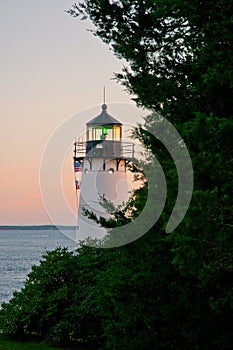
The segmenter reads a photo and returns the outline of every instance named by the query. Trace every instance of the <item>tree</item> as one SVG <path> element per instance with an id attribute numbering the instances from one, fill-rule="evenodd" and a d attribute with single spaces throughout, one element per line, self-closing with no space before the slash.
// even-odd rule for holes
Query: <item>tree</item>
<path id="1" fill-rule="evenodd" d="M 161 0 L 88 1 L 76 4 L 68 12 L 73 16 L 82 16 L 89 17 L 96 27 L 94 33 L 107 43 L 118 57 L 126 59 L 128 66 L 115 76 L 134 96 L 137 103 L 160 113 L 173 122 L 183 137 L 190 151 L 194 168 L 195 186 L 192 202 L 188 214 L 179 227 L 163 240 L 171 244 L 169 250 L 172 255 L 170 262 L 176 267 L 174 281 L 168 280 L 165 289 L 176 294 L 176 303 L 173 299 L 173 312 L 169 300 L 159 305 L 162 310 L 166 309 L 172 312 L 162 313 L 167 336 L 172 322 L 178 324 L 180 344 L 171 341 L 159 343 L 158 348 L 213 349 L 230 349 L 232 342 L 232 283 L 232 197 L 232 171 L 233 89 L 232 16 L 233 4 L 231 0 L 183 1 Z M 159 225 L 152 230 L 155 236 L 159 234 L 159 229 L 163 228 L 171 206 L 175 199 L 173 165 L 166 152 L 154 137 L 150 137 L 150 130 L 157 126 L 153 114 L 145 118 L 145 124 L 135 130 L 138 137 L 160 160 L 166 173 L 168 185 L 171 189 L 167 207 Z M 157 285 L 162 288 L 155 273 L 151 272 L 150 277 L 154 278 L 155 290 Z M 135 344 L 141 340 L 133 334 L 129 341 L 134 338 Z M 158 308 L 152 311 L 161 321 Z M 162 326 L 157 324 L 158 332 L 162 332 Z M 132 314 L 127 325 L 134 319 Z M 154 251 L 159 244 L 154 242 Z M 153 293 L 153 286 L 147 293 Z"/>
<path id="2" fill-rule="evenodd" d="M 96 27 L 95 34 L 110 46 L 116 55 L 125 58 L 130 67 L 124 67 L 123 74 L 115 75 L 128 89 L 134 95 L 137 103 L 163 113 L 172 121 L 178 118 L 183 121 L 193 117 L 193 113 L 198 111 L 207 114 L 211 112 L 220 117 L 232 117 L 233 82 L 232 33 L 233 27 L 232 18 L 233 6 L 232 1 L 228 0 L 187 1 L 183 0 L 155 0 L 93 1 L 89 0 L 76 4 L 68 12 L 74 16 L 84 15 L 90 18 Z"/>
<path id="3" fill-rule="evenodd" d="M 15 292 L 13 298 L 7 303 L 2 303 L 0 332 L 12 338 L 26 340 L 34 338 L 52 343 L 66 345 L 74 343 L 94 349 L 101 343 L 103 337 L 103 333 L 101 329 L 98 306 L 93 296 L 95 291 L 96 282 L 99 270 L 104 270 L 107 266 L 107 260 L 112 257 L 107 252 L 100 249 L 83 246 L 75 252 L 70 252 L 65 248 L 57 248 L 56 250 L 46 253 L 38 266 L 34 265 L 26 280 L 24 288 L 19 292 Z"/>

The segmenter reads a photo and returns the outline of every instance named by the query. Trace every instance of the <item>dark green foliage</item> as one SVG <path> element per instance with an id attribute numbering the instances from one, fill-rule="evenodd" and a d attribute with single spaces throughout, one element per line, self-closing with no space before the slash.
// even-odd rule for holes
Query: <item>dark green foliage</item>
<path id="1" fill-rule="evenodd" d="M 107 1 L 86 1 L 70 10 L 70 14 L 76 16 L 83 13 L 90 18 L 96 26 L 96 35 L 110 45 L 117 56 L 122 57 L 129 63 L 130 68 L 125 68 L 122 75 L 118 73 L 117 77 L 135 97 L 136 101 L 142 105 L 164 113 L 171 120 L 179 118 L 188 119 L 197 111 L 214 114 L 219 116 L 232 117 L 233 83 L 233 58 L 232 53 L 233 39 L 232 35 L 233 29 L 232 15 L 233 11 L 233 4 L 231 0 L 209 0 L 203 1 L 191 0 L 153 0 L 147 1 L 139 0 Z"/>
<path id="2" fill-rule="evenodd" d="M 54 347 L 36 342 L 24 342 L 14 341 L 7 339 L 4 337 L 0 337 L 0 349 L 3 350 L 64 350 L 66 349 L 67 350 L 67 348 Z"/>
<path id="3" fill-rule="evenodd" d="M 183 1 L 160 0 L 152 1 L 125 1 L 84 1 L 83 5 L 74 6 L 72 15 L 85 12 L 96 26 L 95 33 L 111 46 L 115 54 L 126 59 L 129 64 L 117 77 L 135 97 L 137 103 L 160 112 L 174 124 L 184 139 L 190 152 L 194 169 L 194 181 L 195 185 L 192 202 L 185 219 L 176 231 L 164 237 L 164 244 L 169 243 L 166 253 L 170 264 L 161 273 L 161 280 L 156 275 L 156 270 L 147 274 L 149 279 L 154 280 L 153 288 L 148 289 L 142 284 L 142 292 L 137 285 L 137 295 L 147 295 L 150 302 L 157 285 L 162 290 L 162 278 L 166 278 L 165 288 L 166 292 L 171 291 L 171 299 L 158 304 L 156 309 L 151 308 L 151 316 L 157 317 L 161 322 L 153 325 L 156 336 L 147 331 L 148 342 L 144 339 L 145 348 L 186 349 L 231 349 L 233 342 L 232 335 L 233 323 L 232 302 L 233 292 L 232 263 L 233 259 L 232 244 L 233 225 L 232 220 L 232 184 L 233 78 L 233 57 L 232 53 L 233 41 L 232 0 Z M 158 227 L 164 228 L 175 201 L 177 190 L 177 176 L 173 161 L 159 141 L 149 134 L 157 127 L 155 118 L 152 114 L 145 119 L 144 128 L 138 127 L 134 133 L 153 154 L 158 158 L 166 175 L 168 190 L 167 202 L 164 213 L 153 232 L 155 236 L 159 235 Z M 134 343 L 134 347 L 141 346 L 141 333 L 123 329 L 119 326 L 115 337 L 111 335 L 112 347 L 121 335 L 128 334 L 127 345 Z M 174 280 L 167 278 L 169 266 L 173 273 Z M 155 252 L 159 242 L 155 239 L 151 249 Z M 133 315 L 129 314 L 128 326 L 134 320 Z M 135 265 L 134 276 L 139 273 L 139 265 Z M 146 252 L 146 245 L 143 237 L 141 241 Z M 121 299 L 122 305 L 128 307 Z M 151 266 L 155 262 L 151 258 Z M 156 260 L 162 258 L 156 255 Z M 143 310 L 142 304 L 138 309 Z"/>
<path id="4" fill-rule="evenodd" d="M 49 252 L 45 255 L 39 266 L 33 266 L 24 287 L 21 292 L 15 292 L 13 299 L 7 304 L 3 302 L 1 313 L 2 319 L 1 326 L 3 333 L 12 337 L 22 339 L 33 338 L 44 339 L 49 342 L 66 344 L 74 342 L 89 345 L 93 348 L 98 345 L 102 335 L 100 326 L 99 312 L 93 296 L 99 269 L 104 270 L 108 259 L 108 255 L 104 255 L 102 250 L 89 247 L 84 247 L 79 249 L 77 255 L 64 249 L 58 248 L 57 250 Z"/>

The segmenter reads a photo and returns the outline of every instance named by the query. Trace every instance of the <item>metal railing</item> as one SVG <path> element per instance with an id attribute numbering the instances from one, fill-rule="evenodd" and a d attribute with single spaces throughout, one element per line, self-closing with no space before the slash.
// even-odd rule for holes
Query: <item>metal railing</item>
<path id="1" fill-rule="evenodd" d="M 77 158 L 83 157 L 98 158 L 116 158 L 127 159 L 134 158 L 134 144 L 130 142 L 121 141 L 115 140 L 102 140 L 82 141 L 77 140 L 74 144 L 75 147 L 74 152 L 74 157 Z"/>

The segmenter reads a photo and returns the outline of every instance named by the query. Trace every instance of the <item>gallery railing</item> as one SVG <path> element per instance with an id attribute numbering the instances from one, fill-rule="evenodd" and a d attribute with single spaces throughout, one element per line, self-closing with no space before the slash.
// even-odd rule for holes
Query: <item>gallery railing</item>
<path id="1" fill-rule="evenodd" d="M 121 141 L 115 140 L 93 140 L 91 141 L 76 141 L 74 144 L 75 147 L 74 152 L 74 158 L 88 157 L 93 158 L 113 158 L 130 159 L 134 158 L 134 144 L 130 142 Z"/>

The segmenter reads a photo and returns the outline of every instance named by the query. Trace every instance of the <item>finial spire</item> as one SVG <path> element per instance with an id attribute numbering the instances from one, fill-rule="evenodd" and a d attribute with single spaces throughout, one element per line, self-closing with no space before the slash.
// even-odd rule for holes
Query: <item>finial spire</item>
<path id="1" fill-rule="evenodd" d="M 105 98 L 106 97 L 105 94 L 105 87 L 104 85 L 103 95 L 103 99 L 104 105 L 106 103 Z"/>
<path id="2" fill-rule="evenodd" d="M 104 85 L 103 92 L 103 102 L 104 102 L 102 106 L 103 111 L 106 111 L 107 110 L 107 106 L 105 102 L 106 102 L 105 99 L 106 96 L 105 91 L 105 87 Z"/>

